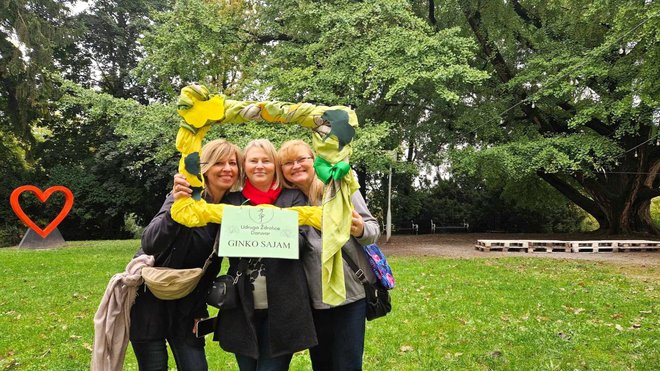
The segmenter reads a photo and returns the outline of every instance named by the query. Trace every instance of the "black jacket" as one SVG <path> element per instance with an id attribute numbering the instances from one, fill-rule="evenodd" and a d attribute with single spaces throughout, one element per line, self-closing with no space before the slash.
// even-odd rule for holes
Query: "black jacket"
<path id="1" fill-rule="evenodd" d="M 317 341 L 311 310 L 310 300 L 302 260 L 263 258 L 262 261 L 266 267 L 267 275 L 267 283 L 269 338 L 270 357 L 275 357 L 296 352 L 315 346 Z M 240 354 L 258 359 L 259 353 L 254 317 L 254 308 L 253 297 L 249 280 L 243 274 L 238 282 L 239 304 L 236 309 L 220 309 L 214 340 L 219 341 L 221 347 L 226 351 Z M 302 206 L 306 205 L 306 198 L 301 191 L 290 189 L 284 189 L 274 204 L 279 207 Z M 228 194 L 227 202 L 234 205 L 241 205 L 247 200 L 240 192 Z M 239 263 L 239 258 L 230 258 L 228 273 L 234 275 Z"/>
<path id="2" fill-rule="evenodd" d="M 181 338 L 191 344 L 204 345 L 204 339 L 195 337 L 192 331 L 195 318 L 203 318 L 208 316 L 205 300 L 210 283 L 220 270 L 219 259 L 215 259 L 193 292 L 183 298 L 175 300 L 163 300 L 156 298 L 144 284 L 138 290 L 136 301 L 131 310 L 131 319 L 130 340 L 136 342 L 168 338 Z M 174 199 L 169 194 L 160 210 L 143 232 L 141 248 L 136 255 L 147 254 L 155 256 L 155 266 L 177 268 L 201 268 L 211 253 L 219 225 L 210 223 L 204 227 L 189 228 L 174 221 L 171 216 L 170 209 Z"/>

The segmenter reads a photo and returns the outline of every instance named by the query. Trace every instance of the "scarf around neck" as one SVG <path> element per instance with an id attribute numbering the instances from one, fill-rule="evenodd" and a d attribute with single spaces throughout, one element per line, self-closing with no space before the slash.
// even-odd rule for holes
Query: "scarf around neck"
<path id="1" fill-rule="evenodd" d="M 271 184 L 268 191 L 264 192 L 258 189 L 247 179 L 246 180 L 242 193 L 249 200 L 250 204 L 254 206 L 262 204 L 274 204 L 281 192 L 282 188 L 273 189 Z"/>

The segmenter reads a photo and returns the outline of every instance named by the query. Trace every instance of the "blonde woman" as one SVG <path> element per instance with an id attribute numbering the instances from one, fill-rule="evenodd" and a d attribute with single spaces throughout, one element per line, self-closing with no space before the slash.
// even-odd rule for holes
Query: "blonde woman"
<path id="1" fill-rule="evenodd" d="M 310 349 L 310 356 L 314 370 L 361 370 L 364 346 L 366 307 L 364 287 L 357 279 L 348 264 L 344 261 L 344 277 L 346 285 L 346 301 L 335 307 L 323 303 L 321 287 L 321 264 L 322 240 L 320 232 L 310 227 L 302 228 L 310 251 L 303 256 L 304 266 L 312 301 L 314 322 L 319 344 Z M 310 205 L 320 205 L 322 200 L 323 184 L 317 177 L 313 166 L 315 156 L 310 146 L 302 140 L 284 142 L 279 151 L 281 169 L 286 187 L 299 189 L 307 196 Z M 358 190 L 352 195 L 353 211 L 351 230 L 352 237 L 342 249 L 343 253 L 348 254 L 363 270 L 371 282 L 375 280 L 361 246 L 373 243 L 378 239 L 380 231 L 378 222 L 370 213 L 361 194 Z"/>
<path id="2" fill-rule="evenodd" d="M 162 300 L 155 297 L 146 286 L 139 289 L 136 301 L 131 310 L 131 320 L 130 339 L 140 370 L 168 370 L 167 342 L 170 347 L 178 369 L 183 370 L 208 370 L 204 347 L 204 339 L 196 337 L 193 331 L 197 321 L 208 316 L 205 299 L 209 284 L 219 271 L 219 262 L 215 262 L 208 270 L 193 292 L 183 298 L 175 300 Z M 146 228 L 142 236 L 141 250 L 137 254 L 155 255 L 155 266 L 177 268 L 201 268 L 212 251 L 215 238 L 219 228 L 218 224 L 210 224 L 204 227 L 190 228 L 179 224 L 171 218 L 170 209 L 175 199 L 191 196 L 192 190 L 182 174 L 175 175 L 173 191 L 168 195 L 161 209 Z M 242 172 L 243 154 L 237 146 L 227 141 L 221 139 L 210 142 L 203 147 L 201 155 L 201 171 L 205 179 L 206 188 L 203 194 L 207 202 L 214 203 L 224 202 L 230 191 L 239 189 Z"/>
<path id="3" fill-rule="evenodd" d="M 302 262 L 298 260 L 267 258 L 230 258 L 229 274 L 235 275 L 240 266 L 247 266 L 246 274 L 241 275 L 238 284 L 239 304 L 236 308 L 220 309 L 215 336 L 224 350 L 235 354 L 240 370 L 288 370 L 293 353 L 315 346 L 317 342 L 312 317 L 309 296 Z M 307 203 L 302 191 L 282 188 L 282 177 L 279 167 L 279 157 L 271 142 L 265 139 L 258 139 L 249 143 L 245 148 L 244 168 L 246 177 L 242 192 L 229 195 L 226 201 L 235 205 L 249 204 L 253 205 L 270 204 L 280 207 L 301 206 Z M 301 251 L 305 241 L 301 237 Z"/>

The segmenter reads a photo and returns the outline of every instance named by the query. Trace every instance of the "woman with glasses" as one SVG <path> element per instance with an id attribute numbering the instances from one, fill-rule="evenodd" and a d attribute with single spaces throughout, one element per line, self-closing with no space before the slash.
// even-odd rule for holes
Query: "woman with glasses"
<path id="1" fill-rule="evenodd" d="M 304 266 L 312 302 L 314 322 L 319 344 L 310 349 L 310 356 L 314 370 L 361 370 L 364 345 L 366 309 L 365 292 L 362 284 L 358 281 L 349 265 L 344 261 L 344 278 L 346 286 L 346 300 L 338 306 L 331 306 L 323 303 L 321 285 L 321 265 L 322 239 L 319 231 L 310 227 L 302 227 L 310 251 L 303 256 Z M 310 146 L 302 140 L 293 140 L 284 143 L 279 150 L 281 168 L 285 187 L 301 190 L 307 197 L 309 205 L 321 205 L 323 188 L 323 183 L 317 178 L 313 165 L 315 157 Z M 353 210 L 351 230 L 351 237 L 342 249 L 342 253 L 347 254 L 361 267 L 369 280 L 374 283 L 375 279 L 361 247 L 376 242 L 380 232 L 378 222 L 370 213 L 360 192 L 356 191 L 352 196 Z"/>

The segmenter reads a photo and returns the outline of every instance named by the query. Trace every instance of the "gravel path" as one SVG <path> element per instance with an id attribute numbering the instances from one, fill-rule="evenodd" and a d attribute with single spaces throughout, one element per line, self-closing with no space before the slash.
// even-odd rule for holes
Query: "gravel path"
<path id="1" fill-rule="evenodd" d="M 619 265 L 630 265 L 640 267 L 650 267 L 654 271 L 660 267 L 660 251 L 622 252 L 609 253 L 601 252 L 597 253 L 583 252 L 578 253 L 556 252 L 549 253 L 545 252 L 526 253 L 522 252 L 501 252 L 497 251 L 483 252 L 475 249 L 474 244 L 479 239 L 493 239 L 513 240 L 522 239 L 579 240 L 616 239 L 636 239 L 649 240 L 649 238 L 631 237 L 618 237 L 608 238 L 608 236 L 553 234 L 524 234 L 485 233 L 481 234 L 438 234 L 416 235 L 393 235 L 387 244 L 384 237 L 379 241 L 379 245 L 386 255 L 399 256 L 432 256 L 466 258 L 519 257 L 527 257 L 584 260 L 610 262 Z"/>

